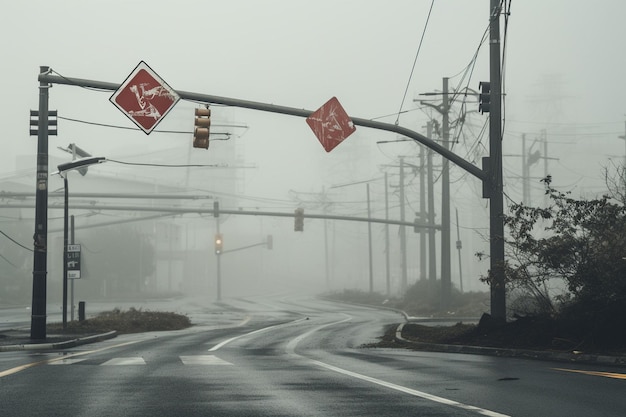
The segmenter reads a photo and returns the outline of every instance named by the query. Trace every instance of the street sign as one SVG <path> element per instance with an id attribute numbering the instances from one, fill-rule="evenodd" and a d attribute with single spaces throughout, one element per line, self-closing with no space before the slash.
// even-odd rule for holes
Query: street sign
<path id="1" fill-rule="evenodd" d="M 65 261 L 67 265 L 67 279 L 79 279 L 81 276 L 81 269 L 80 265 L 81 257 L 81 245 L 72 244 L 67 246 L 67 257 Z"/>
<path id="2" fill-rule="evenodd" d="M 357 129 L 339 102 L 336 97 L 332 98 L 307 118 L 306 121 L 326 151 L 329 152 L 338 145 Z"/>
<path id="3" fill-rule="evenodd" d="M 179 95 L 160 78 L 145 62 L 141 61 L 128 77 L 113 94 L 109 100 L 117 107 L 139 127 L 147 134 L 151 132 L 180 99 Z"/>

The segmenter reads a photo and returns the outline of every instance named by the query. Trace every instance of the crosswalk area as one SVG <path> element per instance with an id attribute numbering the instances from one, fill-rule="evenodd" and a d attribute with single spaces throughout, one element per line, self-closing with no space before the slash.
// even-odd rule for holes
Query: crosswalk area
<path id="1" fill-rule="evenodd" d="M 118 357 L 107 360 L 100 363 L 94 363 L 94 361 L 88 358 L 66 358 L 49 362 L 49 365 L 53 365 L 57 366 L 62 365 L 70 365 L 82 363 L 84 364 L 89 363 L 94 365 L 107 366 L 134 366 L 149 365 L 144 358 L 140 356 L 134 357 Z M 232 363 L 219 358 L 214 355 L 194 355 L 192 356 L 179 356 L 178 358 L 181 364 L 185 365 L 204 366 L 211 366 L 232 365 Z"/>

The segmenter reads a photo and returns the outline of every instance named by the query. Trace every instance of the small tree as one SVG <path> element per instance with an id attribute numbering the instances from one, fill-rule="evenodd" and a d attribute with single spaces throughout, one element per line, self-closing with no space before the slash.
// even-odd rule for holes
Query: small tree
<path id="1" fill-rule="evenodd" d="M 624 204 L 612 202 L 608 196 L 592 200 L 577 200 L 570 197 L 568 193 L 562 193 L 550 187 L 550 179 L 546 177 L 547 193 L 552 203 L 548 208 L 535 208 L 516 203 L 511 208 L 511 215 L 505 216 L 505 224 L 508 228 L 506 274 L 508 287 L 525 290 L 533 296 L 540 311 L 555 313 L 556 309 L 548 294 L 547 281 L 562 279 L 571 296 L 571 303 L 583 306 L 586 311 L 599 313 L 614 305 L 622 305 L 626 300 L 626 225 L 626 210 Z"/>

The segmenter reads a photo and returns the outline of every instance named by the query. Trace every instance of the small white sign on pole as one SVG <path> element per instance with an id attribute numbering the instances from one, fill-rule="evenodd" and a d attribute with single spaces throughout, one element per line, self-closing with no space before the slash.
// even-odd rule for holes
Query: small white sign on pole
<path id="1" fill-rule="evenodd" d="M 67 257 L 66 261 L 67 265 L 67 279 L 79 279 L 81 276 L 80 264 L 81 258 L 81 245 L 72 244 L 74 245 L 68 245 L 67 250 Z"/>

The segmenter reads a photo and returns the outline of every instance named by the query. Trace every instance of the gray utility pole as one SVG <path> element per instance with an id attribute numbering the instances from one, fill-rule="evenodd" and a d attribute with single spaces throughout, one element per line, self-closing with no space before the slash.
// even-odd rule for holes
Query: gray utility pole
<path id="1" fill-rule="evenodd" d="M 221 301 L 222 297 L 222 287 L 221 264 L 221 257 L 223 250 L 216 252 L 216 287 L 217 285 L 216 292 L 217 292 L 216 297 L 217 301 Z M 219 201 L 214 201 L 214 207 L 213 214 L 215 218 L 216 224 L 216 238 L 221 237 L 220 226 L 220 214 Z M 223 246 L 223 238 L 221 243 Z"/>
<path id="2" fill-rule="evenodd" d="M 386 291 L 387 297 L 391 297 L 391 291 L 390 268 L 390 246 L 389 225 L 387 222 L 385 225 L 385 260 L 386 282 Z M 388 175 L 385 171 L 384 179 L 385 193 L 385 219 L 389 221 L 389 204 L 388 181 Z"/>
<path id="3" fill-rule="evenodd" d="M 463 286 L 462 263 L 461 258 L 462 242 L 460 238 L 460 230 L 458 213 L 458 209 L 455 209 L 456 217 L 456 221 L 457 239 L 456 246 L 458 253 L 459 276 L 460 290 L 461 293 L 465 292 L 464 291 Z"/>
<path id="4" fill-rule="evenodd" d="M 502 144 L 501 101 L 502 97 L 501 84 L 501 61 L 500 26 L 501 0 L 490 0 L 490 116 L 489 120 L 490 152 L 484 167 L 487 177 L 484 183 L 484 191 L 483 196 L 490 199 L 490 268 L 489 272 L 491 296 L 491 314 L 493 319 L 502 322 L 506 322 L 506 302 L 504 258 L 504 218 L 503 195 L 502 154 Z"/>
<path id="5" fill-rule="evenodd" d="M 624 139 L 624 143 L 626 146 L 626 122 L 624 122 L 624 135 L 622 136 L 618 136 L 618 138 L 623 139 Z M 626 170 L 626 149 L 624 149 L 624 168 L 622 169 Z M 626 173 L 624 174 L 625 176 L 626 174 Z"/>
<path id="6" fill-rule="evenodd" d="M 530 149 L 527 149 L 526 142 L 526 134 L 522 134 L 522 169 L 523 191 L 522 202 L 529 207 L 532 203 L 532 200 L 530 190 L 530 182 L 531 178 L 530 171 L 530 167 L 536 163 L 542 158 L 544 159 L 544 167 L 546 171 L 547 158 L 544 154 L 543 158 L 539 149 L 532 152 L 533 146 L 537 143 L 537 139 L 531 144 Z"/>
<path id="7" fill-rule="evenodd" d="M 49 82 L 40 79 L 39 89 L 38 129 L 37 164 L 35 219 L 34 244 L 33 271 L 32 303 L 31 312 L 31 326 L 30 339 L 46 339 L 46 309 L 47 287 L 47 217 L 48 195 L 48 126 Z M 42 66 L 40 70 L 40 75 L 47 75 L 50 67 Z"/>
<path id="8" fill-rule="evenodd" d="M 528 158 L 526 152 L 526 134 L 522 134 L 522 195 L 522 202 L 526 205 L 530 205 L 529 196 L 530 192 L 529 188 L 529 173 Z"/>
<path id="9" fill-rule="evenodd" d="M 451 295 L 451 249 L 450 226 L 450 195 L 449 172 L 449 160 L 444 157 L 442 160 L 442 192 L 441 215 L 441 283 L 442 287 L 441 306 L 442 310 L 447 309 L 450 303 Z M 444 77 L 443 80 L 443 88 L 442 101 L 441 105 L 436 106 L 431 103 L 422 101 L 421 103 L 437 110 L 442 116 L 442 139 L 443 145 L 446 149 L 450 149 L 449 138 L 449 112 L 450 108 L 448 90 L 448 83 L 449 79 Z"/>
<path id="10" fill-rule="evenodd" d="M 373 278 L 373 261 L 372 238 L 372 225 L 371 221 L 368 221 L 368 240 L 369 278 L 369 292 L 373 293 L 374 289 Z M 368 220 L 371 219 L 371 211 L 370 188 L 370 184 L 368 183 L 366 184 L 367 206 L 367 214 Z"/>
<path id="11" fill-rule="evenodd" d="M 427 152 L 427 174 L 428 214 L 428 224 L 433 228 L 435 224 L 434 189 L 433 157 L 433 151 L 429 149 Z M 429 279 L 432 281 L 436 281 L 437 277 L 436 258 L 436 240 L 435 229 L 430 228 L 428 233 L 429 241 L 429 263 L 428 261 L 429 269 Z"/>
<path id="12" fill-rule="evenodd" d="M 420 146 L 420 151 L 419 155 L 420 167 L 420 210 L 418 218 L 422 223 L 426 218 L 426 175 L 425 169 L 426 165 L 425 158 L 426 149 L 422 146 Z M 426 231 L 421 228 L 419 232 L 420 236 L 420 280 L 426 280 L 426 267 L 427 263 L 426 258 Z M 427 124 L 427 137 L 432 137 L 432 122 L 428 121 Z"/>
<path id="13" fill-rule="evenodd" d="M 400 226 L 401 264 L 401 286 L 402 292 L 406 291 L 408 285 L 407 272 L 407 264 L 406 241 L 406 226 Z M 403 223 L 405 220 L 405 198 L 404 175 L 404 157 L 400 157 L 399 189 L 400 209 L 400 219 Z"/>

